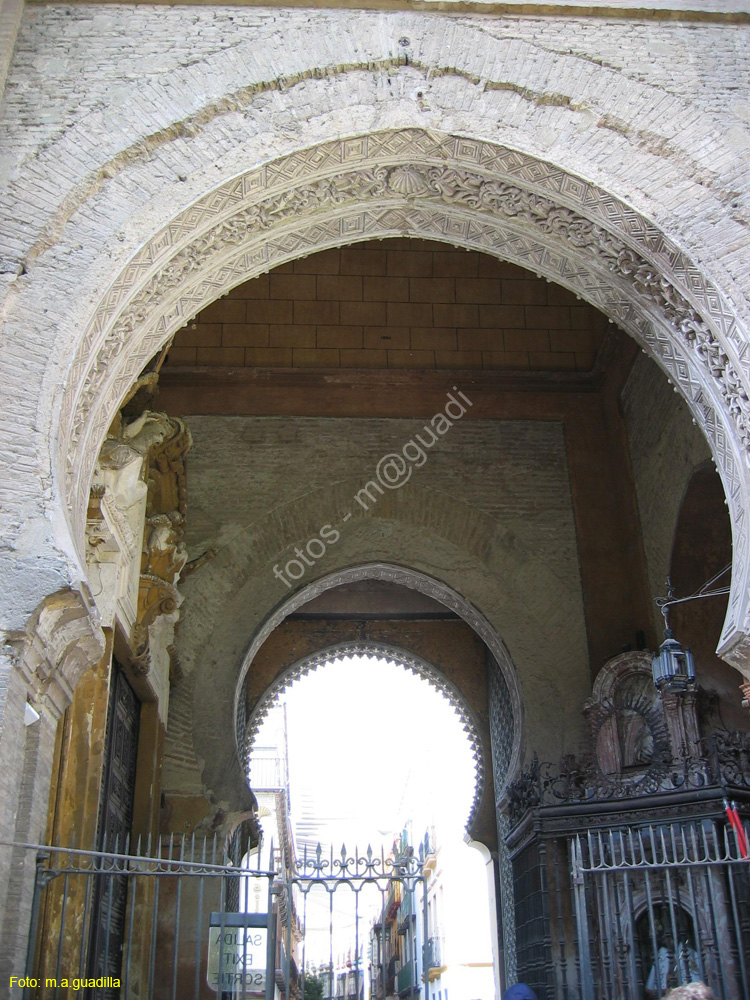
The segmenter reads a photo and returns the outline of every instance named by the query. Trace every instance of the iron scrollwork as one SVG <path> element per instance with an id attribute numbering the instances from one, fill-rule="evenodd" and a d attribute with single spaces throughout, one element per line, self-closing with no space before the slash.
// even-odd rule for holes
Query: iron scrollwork
<path id="1" fill-rule="evenodd" d="M 653 794 L 715 786 L 719 787 L 750 789 L 750 733 L 734 731 L 718 731 L 701 740 L 692 748 L 682 745 L 675 756 L 661 755 L 639 774 L 629 777 L 620 773 L 609 775 L 602 773 L 593 753 L 564 755 L 559 762 L 540 762 L 535 756 L 530 765 L 508 788 L 507 799 L 511 823 L 515 825 L 531 810 L 544 806 L 581 804 L 638 797 Z"/>
<path id="2" fill-rule="evenodd" d="M 382 850 L 377 854 L 369 844 L 363 855 L 357 848 L 350 854 L 344 844 L 338 854 L 334 854 L 332 847 L 326 855 L 320 842 L 312 854 L 306 849 L 301 859 L 297 859 L 294 873 L 295 881 L 310 880 L 318 883 L 325 882 L 352 881 L 373 882 L 401 880 L 408 882 L 422 877 L 425 860 L 425 845 L 421 843 L 417 850 L 408 845 L 387 855 Z"/>

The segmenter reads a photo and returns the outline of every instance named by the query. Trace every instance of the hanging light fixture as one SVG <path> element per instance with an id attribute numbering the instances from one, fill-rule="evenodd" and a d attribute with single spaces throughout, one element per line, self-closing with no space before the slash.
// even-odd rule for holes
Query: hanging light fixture
<path id="1" fill-rule="evenodd" d="M 695 677 L 695 668 L 693 655 L 690 649 L 685 649 L 675 638 L 668 619 L 669 607 L 675 603 L 679 603 L 675 597 L 670 578 L 667 578 L 667 597 L 656 600 L 664 616 L 665 628 L 665 638 L 658 651 L 652 658 L 652 671 L 655 685 L 658 690 L 683 691 L 693 684 Z"/>
<path id="2" fill-rule="evenodd" d="M 665 630 L 665 640 L 661 645 L 657 654 L 652 657 L 652 670 L 655 686 L 660 690 L 684 690 L 695 681 L 695 669 L 692 651 L 688 648 L 684 649 L 674 636 L 672 631 L 668 626 Z"/>
<path id="3" fill-rule="evenodd" d="M 694 600 L 729 593 L 729 586 L 712 588 L 715 583 L 731 569 L 730 563 L 702 586 L 696 593 L 684 598 L 676 599 L 670 578 L 667 578 L 667 597 L 657 599 L 656 603 L 661 609 L 665 623 L 665 638 L 658 651 L 652 658 L 652 671 L 655 684 L 658 690 L 684 691 L 695 682 L 695 667 L 693 655 L 689 648 L 685 649 L 675 638 L 668 619 L 669 607 Z"/>

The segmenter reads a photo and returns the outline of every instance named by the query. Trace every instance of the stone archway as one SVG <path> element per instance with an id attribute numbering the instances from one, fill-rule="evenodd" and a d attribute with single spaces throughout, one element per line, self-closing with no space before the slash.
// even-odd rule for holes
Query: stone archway
<path id="1" fill-rule="evenodd" d="M 466 621 L 484 642 L 498 668 L 505 718 L 509 722 L 504 779 L 496 793 L 499 797 L 502 788 L 519 767 L 522 743 L 522 701 L 514 667 L 505 645 L 485 617 L 464 598 L 444 583 L 414 570 L 392 565 L 376 563 L 339 571 L 321 578 L 298 590 L 267 619 L 254 637 L 243 660 L 236 685 L 235 716 L 238 720 L 237 745 L 239 756 L 245 758 L 248 741 L 252 739 L 253 719 L 240 722 L 239 706 L 243 695 L 245 679 L 257 652 L 274 629 L 290 614 L 324 592 L 346 584 L 366 580 L 388 581 L 417 591 L 438 601 Z M 366 644 L 366 648 L 359 649 L 360 643 L 346 644 L 348 650 L 370 654 L 370 646 L 403 663 L 443 691 L 460 708 L 465 702 L 460 692 L 427 663 L 413 656 L 406 663 L 404 650 L 389 649 L 381 644 Z M 292 679 L 310 670 L 318 663 L 330 657 L 328 650 L 290 666 L 267 693 L 267 698 L 273 699 L 287 676 Z M 462 708 L 460 713 L 468 728 L 474 748 L 478 753 L 480 749 L 475 738 L 476 727 L 467 711 L 465 720 Z M 481 768 L 478 772 L 478 801 L 481 797 L 481 783 L 484 779 L 485 754 L 480 755 Z M 338 655 L 348 655 L 338 649 Z M 501 775 L 496 772 L 496 783 Z M 259 710 L 266 702 L 265 696 Z"/>
<path id="2" fill-rule="evenodd" d="M 739 348 L 747 336 L 717 289 L 665 234 L 619 199 L 549 163 L 489 142 L 411 128 L 353 137 L 306 149 L 251 170 L 211 192 L 177 217 L 138 251 L 99 304 L 80 343 L 62 402 L 58 473 L 63 483 L 71 525 L 79 544 L 93 457 L 124 393 L 150 357 L 201 308 L 242 281 L 276 265 L 322 249 L 380 236 L 419 235 L 486 252 L 531 269 L 569 288 L 605 312 L 653 355 L 684 397 L 709 442 L 726 491 L 733 527 L 735 562 L 730 603 L 720 645 L 724 657 L 743 667 L 750 610 L 749 551 L 746 511 L 750 503 L 748 365 Z"/>
<path id="3" fill-rule="evenodd" d="M 237 740 L 238 756 L 246 758 L 255 733 L 270 705 L 285 686 L 329 660 L 348 655 L 380 656 L 402 664 L 442 692 L 456 709 L 477 761 L 475 797 L 466 826 L 468 834 L 477 836 L 475 821 L 489 791 L 493 793 L 491 809 L 498 832 L 497 858 L 500 883 L 504 949 L 506 974 L 515 974 L 515 923 L 512 874 L 509 856 L 502 837 L 508 831 L 508 820 L 502 807 L 506 787 L 517 772 L 521 761 L 523 730 L 523 704 L 515 667 L 502 640 L 485 616 L 460 594 L 441 581 L 409 568 L 383 563 L 374 563 L 341 570 L 320 578 L 301 588 L 270 615 L 255 634 L 242 663 L 236 688 L 235 714 L 238 724 Z M 465 694 L 439 670 L 419 656 L 393 644 L 368 641 L 350 641 L 307 655 L 283 668 L 256 702 L 249 717 L 239 708 L 245 704 L 245 683 L 255 657 L 272 632 L 290 615 L 326 591 L 364 580 L 379 580 L 407 587 L 438 601 L 465 621 L 483 641 L 490 655 L 487 659 L 487 698 L 488 714 L 484 727 L 479 727 Z M 207 760 L 203 780 L 217 785 L 218 771 Z"/>

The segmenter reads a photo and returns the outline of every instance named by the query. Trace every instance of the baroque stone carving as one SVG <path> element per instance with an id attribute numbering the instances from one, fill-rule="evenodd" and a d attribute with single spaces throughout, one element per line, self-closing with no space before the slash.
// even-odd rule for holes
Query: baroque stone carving
<path id="1" fill-rule="evenodd" d="M 593 695 L 583 708 L 591 727 L 590 743 L 581 755 L 567 754 L 557 763 L 533 761 L 529 769 L 512 782 L 506 795 L 511 822 L 518 823 L 528 811 L 541 806 L 616 801 L 646 795 L 713 787 L 750 789 L 750 734 L 717 729 L 706 737 L 700 736 L 695 709 L 695 690 L 657 692 L 653 684 L 649 652 L 628 652 L 612 659 L 601 670 L 594 684 Z"/>
<path id="2" fill-rule="evenodd" d="M 175 614 L 183 600 L 176 586 L 187 560 L 187 551 L 183 541 L 186 504 L 185 459 L 192 441 L 184 422 L 161 413 L 147 411 L 123 429 L 123 436 L 131 446 L 147 457 L 147 513 L 143 542 L 138 598 L 138 622 L 133 634 L 135 656 L 134 667 L 145 673 L 150 667 L 148 629 L 158 616 Z"/>
<path id="3" fill-rule="evenodd" d="M 62 406 L 63 455 L 68 455 L 67 486 L 75 530 L 79 536 L 91 468 L 91 450 L 103 438 L 109 419 L 147 358 L 201 308 L 236 284 L 281 262 L 325 248 L 376 236 L 412 233 L 490 252 L 561 282 L 601 308 L 656 356 L 682 391 L 709 440 L 724 478 L 733 518 L 736 573 L 724 641 L 737 641 L 738 618 L 746 615 L 748 531 L 744 510 L 748 497 L 747 455 L 750 446 L 749 365 L 742 348 L 747 333 L 739 329 L 730 307 L 694 264 L 650 222 L 604 191 L 545 162 L 492 143 L 407 129 L 333 141 L 261 166 L 213 191 L 181 214 L 137 254 L 102 299 L 73 362 Z"/>
<path id="4" fill-rule="evenodd" d="M 108 470 L 127 471 L 128 479 L 114 488 L 124 491 L 116 500 L 110 487 L 97 484 L 92 488 L 89 509 L 87 540 L 97 563 L 102 563 L 100 552 L 109 545 L 116 551 L 127 574 L 133 573 L 133 609 L 123 622 L 130 632 L 131 666 L 136 673 L 147 674 L 151 667 L 149 628 L 159 616 L 176 614 L 182 599 L 176 586 L 188 557 L 183 540 L 186 504 L 185 457 L 192 441 L 184 423 L 165 414 L 146 410 L 126 420 L 123 409 L 117 417 L 100 452 L 99 468 L 103 476 Z M 132 505 L 140 495 L 137 544 L 131 523 L 118 504 Z M 143 388 L 153 390 L 150 376 L 137 382 L 131 398 Z M 140 392 L 144 402 L 148 401 L 149 393 Z"/>
<path id="5" fill-rule="evenodd" d="M 105 651 L 106 643 L 92 599 L 86 600 L 81 592 L 65 590 L 48 597 L 30 618 L 24 631 L 10 635 L 7 641 L 15 651 L 15 663 L 28 683 L 35 703 L 45 705 L 57 719 L 70 702 L 75 688 L 84 672 L 100 661 Z"/>

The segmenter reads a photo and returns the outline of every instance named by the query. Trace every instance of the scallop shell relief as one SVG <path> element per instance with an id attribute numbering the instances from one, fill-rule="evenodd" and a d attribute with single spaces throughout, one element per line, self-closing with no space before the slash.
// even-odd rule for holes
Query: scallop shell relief
<path id="1" fill-rule="evenodd" d="M 428 191 L 428 186 L 424 173 L 412 166 L 400 166 L 391 170 L 388 179 L 388 186 L 392 191 L 405 197 L 413 197 Z"/>

